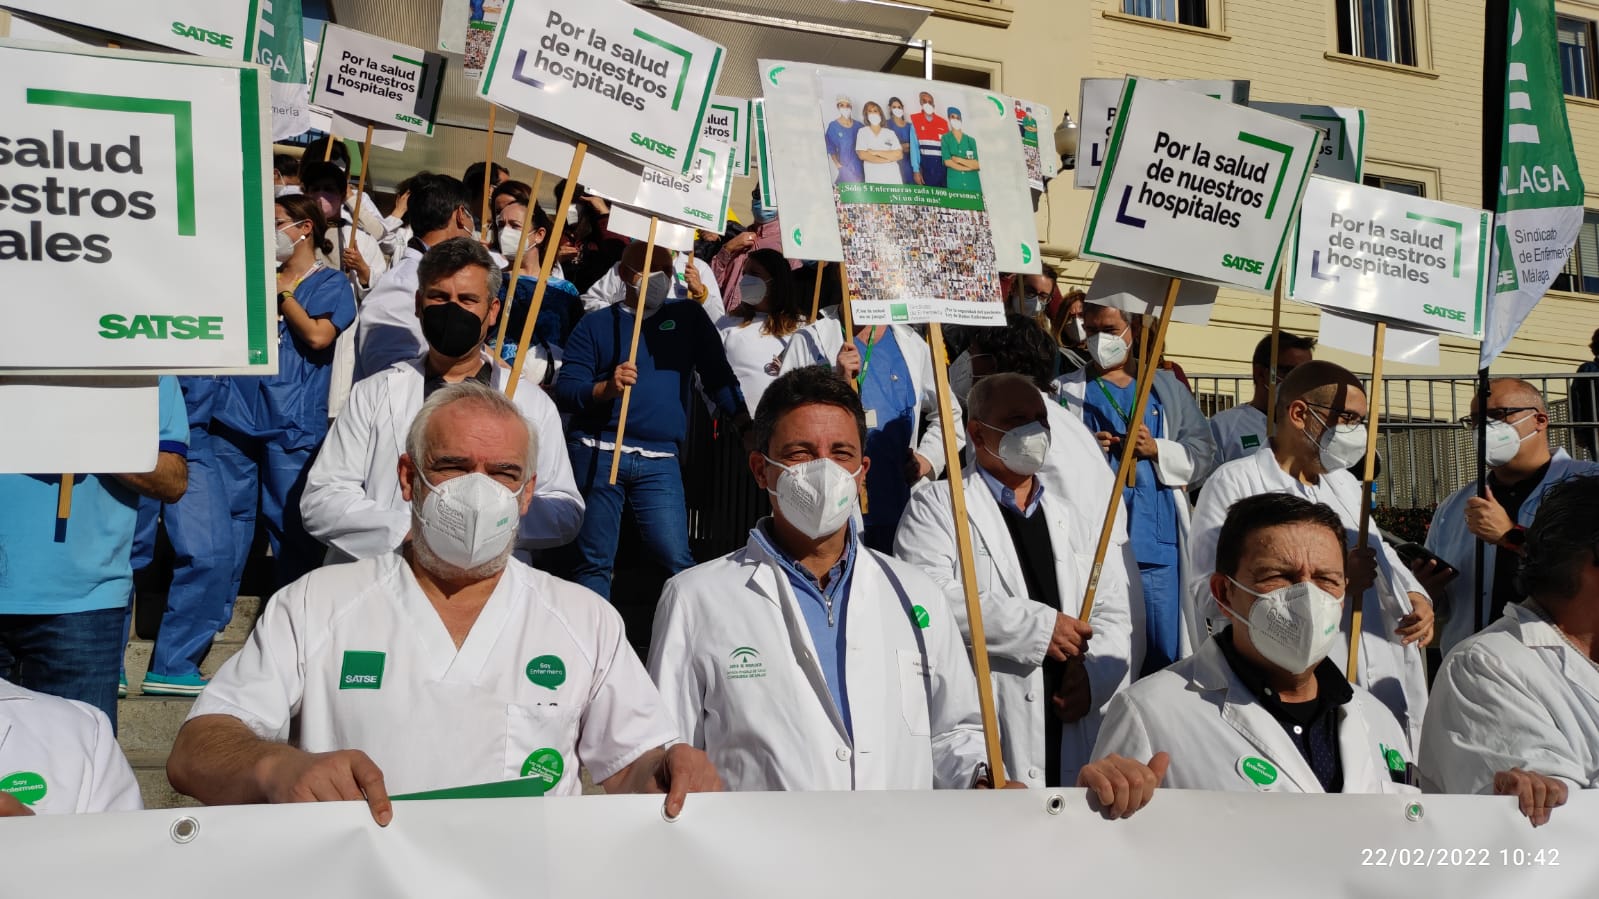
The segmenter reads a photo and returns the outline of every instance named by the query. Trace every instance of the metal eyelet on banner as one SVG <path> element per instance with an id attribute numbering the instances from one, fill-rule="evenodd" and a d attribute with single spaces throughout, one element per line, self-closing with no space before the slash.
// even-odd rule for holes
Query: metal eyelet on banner
<path id="1" fill-rule="evenodd" d="M 1050 815 L 1059 815 L 1064 811 L 1065 803 L 1064 795 L 1056 793 L 1049 796 L 1046 803 L 1046 809 Z"/>
<path id="2" fill-rule="evenodd" d="M 191 842 L 197 837 L 199 830 L 199 823 L 195 818 L 188 816 L 183 816 L 172 823 L 169 833 L 173 841 L 180 844 L 185 844 Z"/>
<path id="3" fill-rule="evenodd" d="M 1413 822 L 1418 822 L 1423 819 L 1425 812 L 1423 805 L 1419 802 L 1412 802 L 1407 805 L 1405 812 L 1407 820 Z"/>

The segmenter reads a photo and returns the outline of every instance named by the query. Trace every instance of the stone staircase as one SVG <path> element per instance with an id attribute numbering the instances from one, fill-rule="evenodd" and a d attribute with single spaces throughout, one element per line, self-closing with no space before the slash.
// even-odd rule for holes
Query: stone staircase
<path id="1" fill-rule="evenodd" d="M 153 649 L 153 641 L 139 639 L 136 635 L 131 638 L 125 653 L 126 672 L 129 685 L 129 696 L 118 703 L 118 739 L 134 770 L 147 809 L 193 806 L 197 803 L 172 789 L 165 774 L 166 761 L 176 735 L 187 715 L 193 700 L 189 698 L 141 695 L 140 691 Z M 200 672 L 208 677 L 242 647 L 259 615 L 263 600 L 254 596 L 240 596 L 235 603 L 232 617 L 202 663 Z"/>

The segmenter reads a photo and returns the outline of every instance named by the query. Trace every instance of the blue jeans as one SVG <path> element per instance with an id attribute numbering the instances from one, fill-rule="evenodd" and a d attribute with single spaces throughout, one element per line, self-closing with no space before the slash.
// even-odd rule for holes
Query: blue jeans
<path id="1" fill-rule="evenodd" d="M 613 452 L 585 446 L 575 439 L 567 443 L 577 485 L 587 504 L 583 524 L 576 541 L 565 549 L 567 577 L 608 599 L 624 503 L 632 507 L 646 551 L 651 558 L 674 575 L 695 565 L 688 543 L 686 501 L 678 459 L 672 458 L 651 459 L 636 453 L 623 453 L 616 485 L 608 484 Z"/>
<path id="2" fill-rule="evenodd" d="M 0 677 L 27 689 L 88 703 L 106 713 L 114 729 L 117 722 L 117 686 L 125 642 L 124 630 L 125 608 L 115 608 L 55 615 L 0 615 Z"/>

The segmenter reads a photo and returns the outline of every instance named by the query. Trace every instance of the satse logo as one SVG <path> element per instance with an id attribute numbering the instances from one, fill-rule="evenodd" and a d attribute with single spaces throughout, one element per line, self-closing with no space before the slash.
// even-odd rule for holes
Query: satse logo
<path id="1" fill-rule="evenodd" d="M 226 48 L 233 48 L 233 37 L 229 35 L 212 31 L 196 26 L 187 26 L 180 22 L 174 21 L 171 25 L 171 29 L 174 35 L 191 39 L 201 43 L 205 43 Z"/>

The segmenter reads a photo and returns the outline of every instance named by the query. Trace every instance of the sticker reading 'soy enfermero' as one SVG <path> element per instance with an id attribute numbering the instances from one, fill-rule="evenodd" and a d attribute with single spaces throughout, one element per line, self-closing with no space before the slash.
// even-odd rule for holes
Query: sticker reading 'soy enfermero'
<path id="1" fill-rule="evenodd" d="M 509 0 L 479 90 L 488 100 L 556 126 L 582 138 L 609 147 L 661 169 L 687 174 L 693 163 L 704 117 L 714 91 L 724 52 L 722 47 L 621 0 Z"/>
<path id="2" fill-rule="evenodd" d="M 0 43 L 0 267 L 0 279 L 10 300 L 0 332 L 0 358 L 8 371 L 198 372 L 267 374 L 276 371 L 276 317 L 267 300 L 272 295 L 270 194 L 266 152 L 270 83 L 261 67 L 178 55 Z"/>
<path id="3" fill-rule="evenodd" d="M 1129 77 L 1125 84 L 1104 170 L 1096 189 L 1083 241 L 1083 256 L 1269 293 L 1280 273 L 1279 259 L 1322 138 L 1318 130 L 1280 117 L 1211 99 L 1153 80 Z"/>

